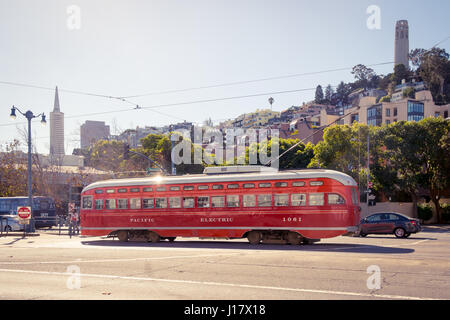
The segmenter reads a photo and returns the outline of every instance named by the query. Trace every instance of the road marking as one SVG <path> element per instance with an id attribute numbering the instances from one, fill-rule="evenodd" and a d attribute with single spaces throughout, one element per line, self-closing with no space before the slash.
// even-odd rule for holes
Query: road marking
<path id="1" fill-rule="evenodd" d="M 139 261 L 158 260 L 173 259 L 196 258 L 212 257 L 223 256 L 227 256 L 240 255 L 241 253 L 226 253 L 222 254 L 215 254 L 193 255 L 185 255 L 175 256 L 157 257 L 135 258 L 111 259 L 85 260 L 58 261 L 38 261 L 30 262 L 32 261 L 24 262 L 0 262 L 0 265 L 32 265 L 55 264 L 65 264 L 94 263 L 117 262 Z"/>
<path id="2" fill-rule="evenodd" d="M 321 290 L 312 289 L 288 288 L 269 286 L 252 285 L 242 284 L 225 283 L 202 281 L 169 279 L 141 277 L 123 276 L 96 274 L 80 274 L 79 277 L 96 278 L 113 279 L 137 281 L 146 281 L 185 284 L 228 287 L 268 290 L 308 293 L 322 294 L 361 297 L 385 299 L 416 300 L 437 300 L 437 299 L 421 297 L 404 296 L 400 295 L 374 294 L 370 293 L 348 292 L 343 291 Z M 42 271 L 24 270 L 4 269 L 0 269 L 0 272 L 11 273 L 37 274 L 42 275 L 71 276 L 74 274 L 72 274 L 65 272 L 54 272 Z"/>

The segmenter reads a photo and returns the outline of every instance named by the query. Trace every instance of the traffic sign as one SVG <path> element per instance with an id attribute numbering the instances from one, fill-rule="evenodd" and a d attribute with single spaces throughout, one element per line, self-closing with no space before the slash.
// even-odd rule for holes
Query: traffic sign
<path id="1" fill-rule="evenodd" d="M 24 224 L 28 224 L 31 218 L 31 207 L 18 207 L 17 210 L 17 215 L 19 219 L 19 223 Z"/>

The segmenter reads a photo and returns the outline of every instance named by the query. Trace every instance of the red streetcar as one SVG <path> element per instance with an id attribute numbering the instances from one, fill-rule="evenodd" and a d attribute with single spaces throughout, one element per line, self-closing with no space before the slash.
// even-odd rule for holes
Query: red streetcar
<path id="1" fill-rule="evenodd" d="M 120 241 L 143 239 L 153 242 L 164 240 L 172 241 L 177 237 L 224 238 L 230 239 L 247 238 L 250 243 L 255 244 L 268 240 L 277 239 L 291 244 L 310 243 L 323 238 L 330 238 L 356 231 L 360 218 L 359 196 L 356 182 L 349 175 L 329 170 L 317 170 L 279 171 L 266 167 L 251 166 L 245 167 L 234 166 L 205 168 L 204 174 L 181 176 L 161 176 L 141 178 L 109 180 L 94 183 L 86 187 L 82 192 L 81 221 L 81 234 L 87 236 L 117 236 Z"/>

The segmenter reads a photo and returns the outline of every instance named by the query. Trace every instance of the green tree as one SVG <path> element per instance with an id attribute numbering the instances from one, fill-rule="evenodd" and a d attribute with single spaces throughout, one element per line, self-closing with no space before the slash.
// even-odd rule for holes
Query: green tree
<path id="1" fill-rule="evenodd" d="M 316 87 L 315 98 L 315 103 L 320 104 L 322 104 L 324 101 L 324 96 L 323 89 L 321 85 L 319 85 Z"/>
<path id="2" fill-rule="evenodd" d="M 356 85 L 361 88 L 368 89 L 372 87 L 373 87 L 374 82 L 374 78 L 376 78 L 376 75 L 373 69 L 367 67 L 364 65 L 360 64 L 353 67 L 351 74 L 352 73 L 353 74 L 356 80 Z"/>

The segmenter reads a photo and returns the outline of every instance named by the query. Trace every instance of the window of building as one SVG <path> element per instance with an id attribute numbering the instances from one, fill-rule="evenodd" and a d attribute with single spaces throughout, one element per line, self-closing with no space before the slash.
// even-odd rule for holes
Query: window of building
<path id="1" fill-rule="evenodd" d="M 274 205 L 278 207 L 285 206 L 289 206 L 289 195 L 287 194 L 275 194 L 274 197 Z"/>
<path id="2" fill-rule="evenodd" d="M 227 207 L 239 207 L 239 196 L 237 195 L 227 195 L 226 199 L 227 205 Z"/>
<path id="3" fill-rule="evenodd" d="M 155 208 L 167 208 L 167 198 L 155 198 Z"/>
<path id="4" fill-rule="evenodd" d="M 243 198 L 243 206 L 246 207 L 255 207 L 256 205 L 256 195 L 244 195 Z"/>
<path id="5" fill-rule="evenodd" d="M 393 111 L 393 115 L 395 118 L 398 114 L 398 108 L 394 108 Z"/>
<path id="6" fill-rule="evenodd" d="M 96 210 L 100 210 L 103 209 L 103 199 L 96 199 L 95 202 L 95 208 Z"/>
<path id="7" fill-rule="evenodd" d="M 181 208 L 181 198 L 179 197 L 169 197 L 169 208 Z"/>
<path id="8" fill-rule="evenodd" d="M 183 207 L 186 208 L 194 208 L 195 206 L 195 198 L 193 197 L 183 197 Z"/>
<path id="9" fill-rule="evenodd" d="M 152 198 L 146 198 L 142 199 L 142 205 L 144 209 L 150 209 L 154 208 L 154 199 Z"/>
<path id="10" fill-rule="evenodd" d="M 312 206 L 323 206 L 324 204 L 324 194 L 322 193 L 311 193 L 313 194 L 309 194 L 309 205 Z"/>
<path id="11" fill-rule="evenodd" d="M 424 119 L 424 103 L 412 101 L 408 101 L 408 121 L 419 121 L 423 119 Z"/>
<path id="12" fill-rule="evenodd" d="M 116 209 L 116 203 L 115 199 L 106 199 L 105 202 L 105 209 Z"/>
<path id="13" fill-rule="evenodd" d="M 197 200 L 197 207 L 200 208 L 209 208 L 209 197 L 198 197 Z"/>
<path id="14" fill-rule="evenodd" d="M 272 205 L 272 195 L 270 194 L 261 194 L 260 196 L 259 194 L 257 198 L 258 202 L 258 206 L 261 207 L 271 207 Z"/>
<path id="15" fill-rule="evenodd" d="M 306 204 L 306 194 L 291 194 L 291 206 L 305 206 Z"/>
<path id="16" fill-rule="evenodd" d="M 388 107 L 386 110 L 386 117 L 390 117 L 390 111 L 391 111 Z"/>
<path id="17" fill-rule="evenodd" d="M 341 204 L 345 204 L 345 200 L 341 195 L 337 194 L 328 194 L 328 204 L 337 205 Z"/>
<path id="18" fill-rule="evenodd" d="M 130 209 L 141 209 L 141 199 L 139 198 L 131 198 L 130 201 Z"/>
<path id="19" fill-rule="evenodd" d="M 211 197 L 211 204 L 213 208 L 221 208 L 225 207 L 225 197 L 223 196 L 215 196 Z"/>

